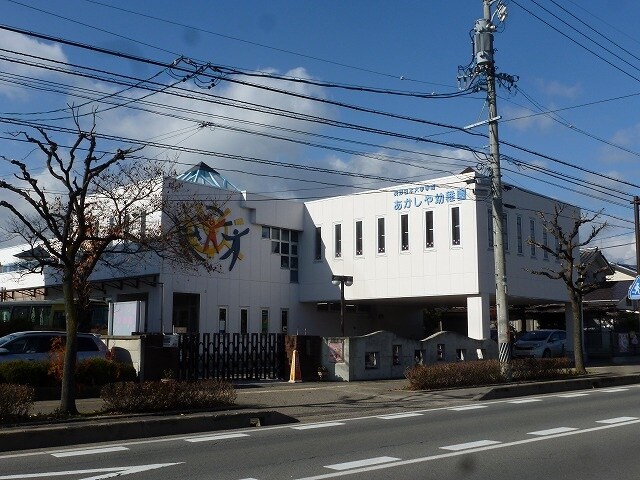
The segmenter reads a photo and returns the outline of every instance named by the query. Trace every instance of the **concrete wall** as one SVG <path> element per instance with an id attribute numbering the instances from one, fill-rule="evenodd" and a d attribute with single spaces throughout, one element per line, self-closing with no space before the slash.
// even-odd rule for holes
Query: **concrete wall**
<path id="1" fill-rule="evenodd" d="M 358 337 L 324 337 L 322 347 L 322 365 L 327 368 L 329 379 L 337 381 L 347 381 L 403 378 L 406 368 L 419 364 L 433 364 L 441 361 L 448 362 L 498 358 L 498 344 L 491 340 L 477 340 L 452 332 L 440 332 L 425 339 L 418 341 L 400 337 L 390 332 L 380 331 Z"/>
<path id="2" fill-rule="evenodd" d="M 133 365 L 139 375 L 142 367 L 142 340 L 140 336 L 101 336 L 102 339 L 110 350 L 114 353 L 114 360 L 127 364 Z"/>

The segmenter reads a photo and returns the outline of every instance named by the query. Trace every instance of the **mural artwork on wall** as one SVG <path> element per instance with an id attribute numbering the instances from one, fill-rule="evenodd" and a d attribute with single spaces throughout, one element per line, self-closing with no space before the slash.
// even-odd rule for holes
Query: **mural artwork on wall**
<path id="1" fill-rule="evenodd" d="M 214 213 L 213 219 L 201 225 L 196 225 L 192 227 L 192 234 L 190 238 L 193 245 L 196 250 L 209 257 L 214 257 L 218 254 L 221 261 L 230 258 L 229 271 L 233 269 L 237 260 L 242 260 L 244 256 L 241 251 L 241 238 L 249 233 L 250 229 L 248 227 L 241 231 L 237 228 L 230 229 L 231 227 L 244 225 L 244 219 L 240 217 L 235 219 L 231 220 L 231 209 L 227 208 L 223 211 L 218 206 L 207 206 L 206 208 Z"/>

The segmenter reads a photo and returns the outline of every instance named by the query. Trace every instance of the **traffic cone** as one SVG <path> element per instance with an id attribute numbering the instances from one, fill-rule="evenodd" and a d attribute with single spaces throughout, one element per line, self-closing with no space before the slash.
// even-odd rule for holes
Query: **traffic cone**
<path id="1" fill-rule="evenodd" d="M 302 382 L 300 364 L 298 352 L 297 350 L 293 350 L 291 365 L 290 374 L 290 378 L 289 383 L 295 383 Z"/>

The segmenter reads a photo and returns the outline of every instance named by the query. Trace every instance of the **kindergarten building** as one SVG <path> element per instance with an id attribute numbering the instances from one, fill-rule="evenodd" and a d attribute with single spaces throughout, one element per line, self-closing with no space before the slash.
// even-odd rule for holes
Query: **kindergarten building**
<path id="1" fill-rule="evenodd" d="M 144 304 L 141 332 L 276 332 L 329 336 L 341 335 L 341 303 L 344 308 L 345 335 L 354 336 L 384 329 L 409 338 L 425 338 L 430 322 L 437 321 L 439 328 L 456 331 L 476 339 L 489 338 L 491 318 L 495 318 L 495 286 L 489 179 L 470 169 L 457 175 L 360 193 L 305 202 L 268 197 L 240 190 L 207 165 L 201 163 L 178 177 L 190 194 L 218 199 L 215 222 L 194 228 L 190 235 L 197 250 L 220 264 L 219 272 L 185 272 L 157 261 L 132 270 L 118 279 L 97 272 L 92 279 L 93 297 L 114 302 L 138 300 Z M 553 257 L 528 243 L 530 238 L 553 247 L 554 238 L 545 232 L 537 212 L 553 212 L 558 201 L 520 188 L 507 186 L 503 192 L 508 299 L 515 320 L 520 308 L 530 304 L 568 303 L 564 285 L 529 271 L 560 268 Z M 61 294 L 40 275 L 19 276 L 25 248 L 13 247 L 0 250 L 2 299 L 53 298 Z M 353 277 L 352 285 L 344 287 L 344 304 L 341 300 L 341 286 L 332 284 L 332 275 Z M 580 213 L 576 207 L 565 205 L 565 228 L 572 227 L 571 215 Z"/>

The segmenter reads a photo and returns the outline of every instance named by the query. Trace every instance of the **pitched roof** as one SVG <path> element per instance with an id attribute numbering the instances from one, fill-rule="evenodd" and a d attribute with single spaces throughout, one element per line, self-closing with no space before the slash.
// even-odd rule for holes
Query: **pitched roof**
<path id="1" fill-rule="evenodd" d="M 241 192 L 241 190 L 234 185 L 227 179 L 214 169 L 203 162 L 201 162 L 176 177 L 177 179 L 193 183 L 201 184 L 233 191 Z"/>

